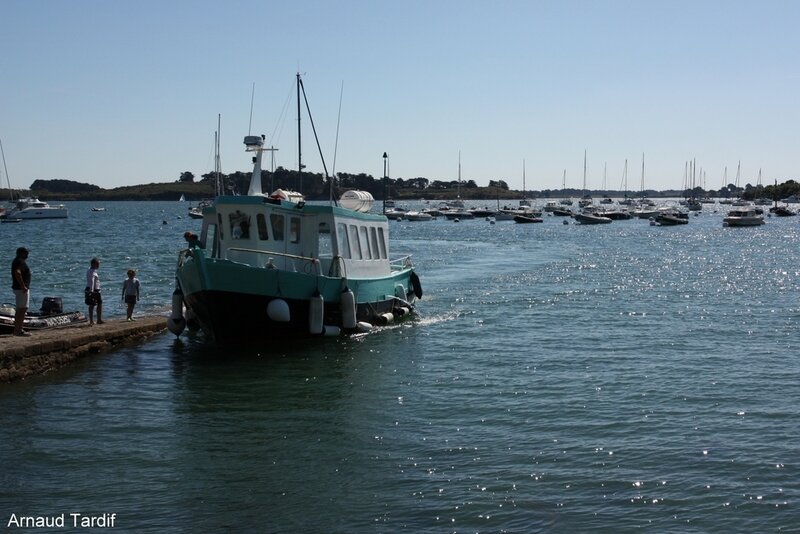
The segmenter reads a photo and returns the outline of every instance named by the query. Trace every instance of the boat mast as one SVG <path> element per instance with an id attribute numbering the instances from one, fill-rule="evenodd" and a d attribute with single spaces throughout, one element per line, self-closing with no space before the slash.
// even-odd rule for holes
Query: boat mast
<path id="1" fill-rule="evenodd" d="M 383 208 L 382 212 L 385 216 L 386 210 L 387 183 L 388 179 L 387 172 L 387 163 L 388 155 L 385 151 L 383 154 L 384 165 L 383 188 Z"/>
<path id="2" fill-rule="evenodd" d="M 298 192 L 302 193 L 302 171 L 303 167 L 302 162 L 301 139 L 301 106 L 300 93 L 301 87 L 300 74 L 299 71 L 296 75 L 297 95 L 297 112 L 298 130 L 297 128 L 298 136 L 298 183 L 299 185 Z"/>
<path id="3" fill-rule="evenodd" d="M 218 127 L 215 133 L 215 196 L 220 196 L 224 194 L 224 188 L 221 181 L 221 170 L 220 147 L 221 123 L 221 114 L 218 114 Z"/>
<path id="4" fill-rule="evenodd" d="M 644 157 L 645 155 L 643 151 L 642 161 L 641 182 L 641 192 L 642 198 L 645 198 L 644 177 L 645 175 L 645 161 Z"/>
<path id="5" fill-rule="evenodd" d="M 628 195 L 628 191 L 627 186 L 628 188 L 627 179 L 627 159 L 625 159 L 623 173 L 622 183 L 621 188 L 624 190 L 625 194 L 625 199 L 627 199 Z"/>
<path id="6" fill-rule="evenodd" d="M 525 163 L 525 159 L 523 159 L 523 199 L 527 198 L 526 197 L 526 180 Z"/>
<path id="7" fill-rule="evenodd" d="M 458 160 L 458 176 L 457 195 L 457 199 L 460 199 L 461 177 L 461 152 L 459 149 Z"/>
<path id="8" fill-rule="evenodd" d="M 7 171 L 6 162 L 4 152 L 2 145 L 2 140 L 0 140 L 0 154 L 2 154 L 3 166 L 7 181 L 9 193 L 9 199 L 12 204 L 14 201 L 13 197 L 13 193 L 10 182 L 10 178 Z"/>
<path id="9" fill-rule="evenodd" d="M 586 181 L 587 173 L 587 152 L 585 148 L 584 160 L 583 177 L 583 181 L 584 199 L 588 194 L 587 185 Z"/>

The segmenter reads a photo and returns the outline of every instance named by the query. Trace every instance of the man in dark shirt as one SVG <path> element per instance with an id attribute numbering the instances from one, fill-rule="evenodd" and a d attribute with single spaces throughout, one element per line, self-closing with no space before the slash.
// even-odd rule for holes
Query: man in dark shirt
<path id="1" fill-rule="evenodd" d="M 14 335 L 19 336 L 27 336 L 31 335 L 23 330 L 23 322 L 29 305 L 31 273 L 26 261 L 28 257 L 29 253 L 28 249 L 21 247 L 16 250 L 16 256 L 11 265 L 12 283 L 12 288 L 16 297 L 16 308 L 14 330 Z"/>

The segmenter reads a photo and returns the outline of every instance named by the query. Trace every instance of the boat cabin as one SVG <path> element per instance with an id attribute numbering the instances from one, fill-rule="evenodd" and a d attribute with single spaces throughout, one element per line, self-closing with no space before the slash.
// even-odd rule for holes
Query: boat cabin
<path id="1" fill-rule="evenodd" d="M 205 208 L 203 229 L 200 237 L 209 258 L 224 259 L 257 267 L 270 268 L 336 277 L 372 277 L 383 276 L 389 272 L 388 225 L 386 217 L 327 204 L 317 205 L 273 196 L 219 196 L 214 207 Z"/>

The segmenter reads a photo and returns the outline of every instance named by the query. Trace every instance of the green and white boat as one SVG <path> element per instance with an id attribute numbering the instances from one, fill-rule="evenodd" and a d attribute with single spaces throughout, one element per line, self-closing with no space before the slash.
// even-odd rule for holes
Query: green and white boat
<path id="1" fill-rule="evenodd" d="M 213 205 L 204 208 L 201 235 L 180 252 L 176 274 L 177 286 L 173 301 L 173 312 L 167 324 L 173 333 L 180 334 L 187 320 L 195 319 L 206 334 L 218 342 L 267 336 L 274 334 L 314 336 L 354 333 L 389 323 L 414 311 L 415 300 L 422 297 L 422 290 L 409 256 L 390 259 L 388 219 L 383 214 L 369 213 L 374 200 L 368 192 L 347 191 L 340 200 L 323 203 L 306 203 L 300 194 L 280 189 L 268 195 L 261 192 L 261 164 L 264 136 L 246 136 L 244 142 L 248 151 L 256 152 L 248 194 L 243 196 L 218 196 Z"/>

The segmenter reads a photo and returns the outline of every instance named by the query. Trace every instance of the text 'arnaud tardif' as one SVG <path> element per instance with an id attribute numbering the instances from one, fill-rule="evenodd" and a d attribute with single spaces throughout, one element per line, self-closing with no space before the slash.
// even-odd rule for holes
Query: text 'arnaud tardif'
<path id="1" fill-rule="evenodd" d="M 12 514 L 7 523 L 7 528 L 78 528 L 114 528 L 115 525 L 116 513 L 110 514 L 106 513 L 99 515 L 85 515 L 81 513 L 70 513 L 50 516 L 19 516 L 16 514 Z"/>

